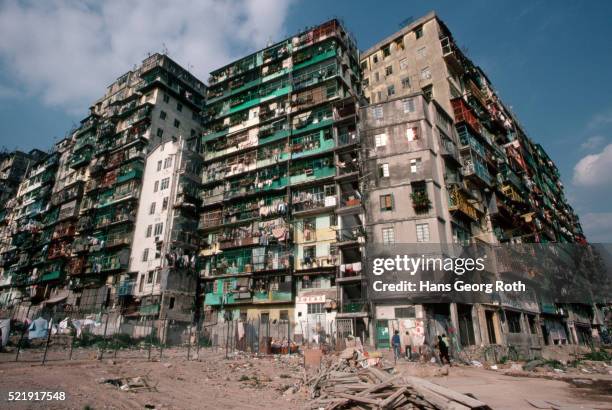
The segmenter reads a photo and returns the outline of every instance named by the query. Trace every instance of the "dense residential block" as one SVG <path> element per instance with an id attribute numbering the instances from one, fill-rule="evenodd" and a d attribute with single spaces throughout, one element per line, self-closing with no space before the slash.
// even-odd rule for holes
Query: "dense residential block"
<path id="1" fill-rule="evenodd" d="M 541 302 L 534 307 L 511 303 L 416 303 L 408 298 L 377 302 L 368 291 L 366 244 L 449 244 L 494 246 L 527 243 L 587 244 L 576 214 L 566 200 L 558 170 L 543 148 L 532 140 L 509 108 L 503 103 L 484 72 L 458 48 L 448 28 L 433 12 L 415 21 L 360 54 L 353 39 L 337 19 L 324 22 L 213 71 L 206 85 L 165 55 L 155 53 L 107 87 L 105 94 L 89 108 L 89 114 L 48 152 L 0 153 L 0 307 L 20 318 L 53 311 L 75 316 L 106 312 L 112 332 L 129 333 L 136 338 L 151 334 L 151 323 L 162 340 L 184 337 L 190 324 L 214 325 L 230 320 L 287 323 L 285 338 L 300 342 L 333 341 L 353 334 L 378 347 L 388 347 L 393 331 L 415 332 L 431 343 L 436 336 L 448 332 L 456 349 L 497 344 L 516 346 L 529 355 L 546 344 L 588 343 L 599 307 Z M 264 334 L 246 328 L 262 344 Z"/>
<path id="2" fill-rule="evenodd" d="M 316 335 L 315 326 L 327 332 L 335 332 L 334 319 L 367 316 L 361 307 L 365 301 L 361 282 L 338 281 L 339 273 L 345 280 L 349 274 L 345 267 L 360 263 L 364 234 L 363 207 L 359 184 L 359 140 L 357 130 L 360 78 L 357 49 L 353 41 L 337 20 L 331 20 L 257 52 L 211 73 L 205 115 L 205 132 L 202 138 L 204 166 L 200 230 L 207 245 L 202 252 L 202 275 L 205 294 L 204 303 L 208 320 L 215 321 L 228 317 L 250 319 L 295 321 L 294 335 L 301 339 Z"/>

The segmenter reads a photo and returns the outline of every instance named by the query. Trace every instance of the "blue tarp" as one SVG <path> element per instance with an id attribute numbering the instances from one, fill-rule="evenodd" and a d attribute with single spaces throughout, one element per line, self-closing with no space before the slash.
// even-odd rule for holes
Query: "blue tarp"
<path id="1" fill-rule="evenodd" d="M 29 339 L 43 338 L 47 338 L 48 332 L 49 323 L 45 318 L 39 317 L 33 321 L 30 325 L 29 329 L 29 336 L 28 334 Z"/>

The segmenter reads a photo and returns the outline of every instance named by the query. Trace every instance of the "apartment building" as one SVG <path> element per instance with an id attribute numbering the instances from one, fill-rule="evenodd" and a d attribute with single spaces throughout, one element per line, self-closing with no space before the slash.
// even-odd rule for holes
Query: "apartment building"
<path id="1" fill-rule="evenodd" d="M 367 169 L 372 178 L 368 180 L 367 201 L 368 239 L 374 244 L 453 244 L 558 243 L 585 242 L 576 214 L 565 199 L 558 171 L 541 146 L 530 139 L 514 115 L 502 102 L 484 72 L 459 50 L 448 28 L 434 13 L 430 12 L 361 54 L 364 90 L 368 105 L 362 108 L 362 134 L 368 153 Z M 539 307 L 506 304 L 501 312 L 496 306 L 451 303 L 407 304 L 405 299 L 378 304 L 373 308 L 377 346 L 388 346 L 390 334 L 396 329 L 419 340 L 424 335 L 452 334 L 458 347 L 496 343 L 519 345 L 527 350 L 539 348 L 543 339 Z"/>
<path id="2" fill-rule="evenodd" d="M 345 316 L 350 325 L 362 316 L 364 297 L 360 281 L 341 283 L 337 277 L 355 276 L 354 263 L 360 266 L 363 240 L 363 206 L 359 187 L 357 115 L 360 79 L 357 50 L 353 41 L 337 20 L 331 20 L 252 54 L 211 73 L 206 108 L 206 131 L 202 138 L 205 163 L 202 194 L 203 210 L 199 226 L 206 244 L 201 254 L 203 259 L 202 274 L 207 319 L 214 321 L 235 318 L 305 322 L 293 331 L 298 339 L 323 331 L 329 332 L 334 320 Z"/>
<path id="3" fill-rule="evenodd" d="M 133 291 L 136 279 L 149 271 L 138 271 L 143 267 L 134 264 L 135 271 L 130 271 L 130 261 L 143 258 L 141 248 L 133 246 L 134 241 L 145 242 L 148 217 L 139 218 L 139 210 L 158 200 L 162 210 L 165 191 L 145 191 L 146 204 L 139 201 L 144 188 L 155 183 L 144 178 L 146 168 L 156 169 L 160 152 L 166 148 L 174 154 L 172 169 L 172 197 L 165 198 L 168 211 L 164 231 L 172 234 L 152 247 L 151 258 L 162 271 L 170 265 L 159 250 L 169 253 L 188 247 L 194 248 L 189 228 L 195 232 L 197 225 L 197 193 L 199 168 L 193 169 L 192 160 L 199 164 L 197 146 L 185 142 L 201 134 L 201 114 L 205 91 L 205 85 L 165 55 L 154 54 L 143 61 L 141 66 L 124 74 L 108 87 L 105 95 L 91 106 L 90 113 L 69 136 L 56 144 L 52 154 L 32 167 L 27 178 L 20 187 L 10 221 L 15 230 L 5 260 L 16 260 L 9 272 L 11 293 L 21 294 L 21 304 L 61 303 L 78 312 L 113 310 L 118 314 L 130 313 L 131 317 L 157 319 L 159 312 L 148 299 L 140 312 L 141 294 Z M 191 225 L 183 219 L 183 207 L 191 217 Z M 142 238 L 133 236 L 135 232 L 143 233 Z M 146 224 L 141 230 L 139 223 Z"/>
<path id="4" fill-rule="evenodd" d="M 140 311 L 147 316 L 183 322 L 192 322 L 193 318 L 198 278 L 196 271 L 196 258 L 199 248 L 198 223 L 199 191 L 202 169 L 202 157 L 198 150 L 199 139 L 175 138 L 160 144 L 149 152 L 144 170 L 141 197 L 136 216 L 135 239 L 132 245 L 129 271 L 135 273 L 132 282 L 124 282 L 123 286 L 129 286 L 134 297 L 140 299 Z"/>
<path id="5" fill-rule="evenodd" d="M 18 304 L 22 301 L 38 303 L 49 296 L 48 282 L 52 282 L 56 279 L 49 267 L 45 265 L 46 259 L 45 255 L 48 249 L 49 230 L 45 229 L 45 217 L 49 209 L 52 190 L 59 161 L 59 155 L 56 151 L 34 162 L 27 173 L 25 178 L 19 185 L 15 198 L 10 201 L 10 211 L 6 218 L 6 228 L 10 233 L 10 243 L 6 243 L 2 250 L 3 271 L 2 292 L 1 299 L 7 303 Z"/>

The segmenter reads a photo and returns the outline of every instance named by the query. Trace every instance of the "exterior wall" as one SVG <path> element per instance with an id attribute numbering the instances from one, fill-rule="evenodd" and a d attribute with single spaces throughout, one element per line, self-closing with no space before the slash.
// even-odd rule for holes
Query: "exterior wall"
<path id="1" fill-rule="evenodd" d="M 161 287 L 161 269 L 163 261 L 161 248 L 157 249 L 157 243 L 163 242 L 166 236 L 166 231 L 173 228 L 167 224 L 168 214 L 172 212 L 174 201 L 176 180 L 176 162 L 180 159 L 176 157 L 179 150 L 178 143 L 168 142 L 159 145 L 148 155 L 144 172 L 141 195 L 136 220 L 133 245 L 131 250 L 130 267 L 130 272 L 138 272 L 137 279 L 137 285 L 134 290 L 134 295 L 140 297 L 144 295 L 159 294 Z M 156 235 L 155 226 L 162 223 L 162 232 Z M 168 179 L 168 185 L 165 189 L 161 189 L 162 180 Z M 152 283 L 147 283 L 147 275 L 152 272 Z M 148 255 L 146 260 L 142 259 L 146 249 Z M 155 205 L 154 212 L 150 213 L 153 202 Z M 167 199 L 167 207 L 163 209 L 163 203 Z M 158 190 L 154 192 L 157 184 Z M 161 168 L 157 165 L 161 162 Z"/>

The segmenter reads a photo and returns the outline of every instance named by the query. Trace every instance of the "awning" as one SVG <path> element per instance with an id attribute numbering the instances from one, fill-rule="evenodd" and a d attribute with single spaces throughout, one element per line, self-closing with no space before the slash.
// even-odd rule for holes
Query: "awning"
<path id="1" fill-rule="evenodd" d="M 68 296 L 67 294 L 63 295 L 58 295 L 54 297 L 47 300 L 43 301 L 43 304 L 53 304 L 66 300 Z"/>

